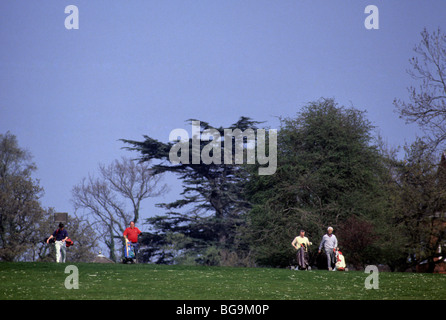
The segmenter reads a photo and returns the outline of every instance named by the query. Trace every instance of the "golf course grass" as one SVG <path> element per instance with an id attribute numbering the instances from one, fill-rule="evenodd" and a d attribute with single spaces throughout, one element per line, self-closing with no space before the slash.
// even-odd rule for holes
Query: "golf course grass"
<path id="1" fill-rule="evenodd" d="M 361 300 L 446 299 L 446 275 L 436 274 L 398 273 L 382 272 L 378 274 L 379 289 L 366 289 L 364 283 L 369 274 L 360 271 L 338 272 L 331 272 L 323 270 L 305 271 L 297 271 L 285 269 L 183 266 L 172 266 L 139 264 L 133 265 L 80 263 L 68 264 L 21 262 L 23 263 L 0 262 L 0 300 L 57 300 L 62 299 L 81 300 L 86 299 L 90 300 L 103 299 L 109 300 L 136 299 L 183 300 L 258 300 L 344 299 Z M 75 274 L 68 271 L 64 273 L 67 266 L 76 266 L 78 271 L 78 289 L 66 289 L 65 284 L 66 278 Z M 74 284 L 69 278 L 68 283 Z"/>

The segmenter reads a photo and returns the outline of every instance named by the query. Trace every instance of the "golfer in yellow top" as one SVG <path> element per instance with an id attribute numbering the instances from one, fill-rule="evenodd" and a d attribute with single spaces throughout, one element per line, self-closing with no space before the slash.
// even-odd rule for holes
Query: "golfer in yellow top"
<path id="1" fill-rule="evenodd" d="M 305 270 L 309 270 L 308 255 L 308 247 L 312 244 L 306 236 L 305 238 L 305 232 L 304 230 L 300 230 L 300 235 L 294 238 L 294 239 L 291 244 L 297 250 L 297 259 L 299 268 Z"/>

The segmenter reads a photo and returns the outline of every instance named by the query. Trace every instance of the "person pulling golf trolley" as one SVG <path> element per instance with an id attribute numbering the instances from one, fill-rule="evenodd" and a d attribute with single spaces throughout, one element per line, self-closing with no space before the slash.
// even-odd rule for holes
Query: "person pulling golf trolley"
<path id="1" fill-rule="evenodd" d="M 138 236 L 142 235 L 142 233 L 136 226 L 135 228 L 135 224 L 132 220 L 132 222 L 130 222 L 130 227 L 126 228 L 123 234 L 125 242 L 124 253 L 123 263 L 127 263 L 129 262 L 133 263 L 137 262 L 137 255 L 139 247 L 138 240 Z"/>
<path id="2" fill-rule="evenodd" d="M 304 230 L 300 230 L 300 235 L 294 238 L 294 239 L 291 244 L 297 251 L 297 257 L 298 267 L 296 267 L 296 270 L 300 269 L 303 270 L 311 270 L 311 268 L 309 262 L 309 247 L 312 243 L 309 240 L 305 235 L 305 231 Z"/>
<path id="3" fill-rule="evenodd" d="M 327 234 L 324 235 L 321 242 L 320 243 L 318 253 L 319 255 L 321 252 L 321 250 L 323 247 L 327 258 L 328 271 L 336 271 L 337 267 L 336 266 L 337 260 L 338 242 L 336 237 L 333 233 L 333 228 L 328 226 L 327 230 Z M 343 261 L 344 267 L 342 268 L 345 268 L 345 261 Z M 343 257 L 342 255 L 342 259 L 344 259 Z M 333 270 L 333 266 L 335 267 Z"/>

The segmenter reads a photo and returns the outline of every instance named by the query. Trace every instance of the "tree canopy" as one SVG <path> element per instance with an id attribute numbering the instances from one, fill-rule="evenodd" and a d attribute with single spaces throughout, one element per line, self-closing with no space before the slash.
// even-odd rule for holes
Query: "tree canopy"
<path id="1" fill-rule="evenodd" d="M 373 142 L 372 133 L 373 127 L 363 112 L 353 108 L 338 107 L 333 99 L 321 99 L 306 106 L 293 118 L 283 118 L 279 132 L 277 173 L 272 176 L 253 176 L 249 184 L 249 199 L 255 204 L 250 214 L 251 237 L 259 262 L 270 265 L 281 266 L 291 265 L 295 256 L 289 242 L 298 235 L 300 229 L 306 230 L 308 236 L 315 242 L 319 242 L 328 225 L 337 229 L 342 226 L 352 217 L 365 222 L 372 221 L 380 215 L 382 211 L 384 193 L 379 182 L 384 171 L 381 156 Z M 337 236 L 341 242 L 344 235 Z"/>

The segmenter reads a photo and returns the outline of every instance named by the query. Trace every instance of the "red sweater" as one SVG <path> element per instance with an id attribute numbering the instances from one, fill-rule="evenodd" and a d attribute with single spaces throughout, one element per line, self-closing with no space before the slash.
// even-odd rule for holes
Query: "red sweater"
<path id="1" fill-rule="evenodd" d="M 126 228 L 123 234 L 125 236 L 127 236 L 128 240 L 133 243 L 137 243 L 138 241 L 138 235 L 142 232 L 136 227 L 132 228 L 128 227 L 129 228 Z"/>

